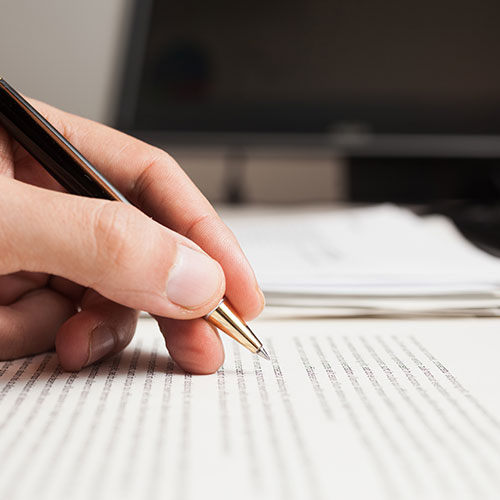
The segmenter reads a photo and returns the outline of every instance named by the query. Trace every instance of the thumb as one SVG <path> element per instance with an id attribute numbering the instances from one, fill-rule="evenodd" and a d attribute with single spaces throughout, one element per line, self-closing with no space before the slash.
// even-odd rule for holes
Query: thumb
<path id="1" fill-rule="evenodd" d="M 54 274 L 94 289 L 107 298 L 132 308 L 171 318 L 188 319 L 205 315 L 214 308 L 224 293 L 225 283 L 222 268 L 189 240 L 157 223 L 135 208 L 121 203 L 75 196 L 39 188 L 0 176 L 0 256 L 0 275 L 22 270 Z"/>

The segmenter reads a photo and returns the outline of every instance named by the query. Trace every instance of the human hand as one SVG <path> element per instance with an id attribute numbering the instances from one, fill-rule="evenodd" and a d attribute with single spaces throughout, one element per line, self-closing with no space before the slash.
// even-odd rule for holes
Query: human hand
<path id="1" fill-rule="evenodd" d="M 0 335 L 0 359 L 10 359 L 33 354 L 56 348 L 61 365 L 68 370 L 76 370 L 122 350 L 133 338 L 139 309 L 155 315 L 171 356 L 182 368 L 193 373 L 211 373 L 222 364 L 224 357 L 222 344 L 215 328 L 201 318 L 216 306 L 224 293 L 245 320 L 250 320 L 262 311 L 264 300 L 252 270 L 232 233 L 221 221 L 214 210 L 172 158 L 164 152 L 105 126 L 63 112 L 36 101 L 33 105 L 139 209 L 120 203 L 65 194 L 60 186 L 35 160 L 0 127 Z"/>

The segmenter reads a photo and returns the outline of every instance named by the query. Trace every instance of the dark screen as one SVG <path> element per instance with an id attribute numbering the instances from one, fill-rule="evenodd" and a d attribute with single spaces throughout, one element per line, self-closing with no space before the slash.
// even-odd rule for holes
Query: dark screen
<path id="1" fill-rule="evenodd" d="M 226 0 L 184 0 L 180 2 L 154 1 L 148 27 L 144 62 L 140 72 L 139 91 L 130 126 L 137 130 L 234 132 L 280 132 L 325 133 L 352 129 L 380 133 L 500 133 L 500 1 L 433 0 L 407 1 L 307 0 L 237 2 Z"/>

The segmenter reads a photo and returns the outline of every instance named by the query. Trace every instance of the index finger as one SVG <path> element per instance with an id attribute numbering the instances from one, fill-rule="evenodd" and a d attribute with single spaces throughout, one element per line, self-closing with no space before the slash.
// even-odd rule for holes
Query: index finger
<path id="1" fill-rule="evenodd" d="M 226 295 L 244 319 L 252 319 L 263 310 L 264 300 L 253 271 L 233 234 L 219 217 L 211 205 L 172 157 L 162 150 L 104 125 L 60 111 L 43 103 L 33 101 L 35 107 L 135 205 L 158 222 L 192 240 L 209 255 L 220 263 L 226 276 Z"/>

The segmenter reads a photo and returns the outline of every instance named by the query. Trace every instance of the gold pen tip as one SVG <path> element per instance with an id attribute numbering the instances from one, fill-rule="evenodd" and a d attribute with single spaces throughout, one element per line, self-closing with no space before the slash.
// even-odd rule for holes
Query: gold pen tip
<path id="1" fill-rule="evenodd" d="M 263 346 L 259 347 L 261 348 L 254 354 L 260 355 L 259 356 L 268 361 L 270 361 L 270 357 L 266 350 L 265 350 Z"/>

